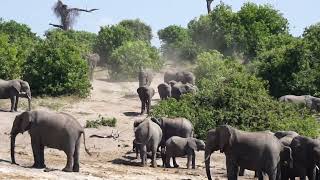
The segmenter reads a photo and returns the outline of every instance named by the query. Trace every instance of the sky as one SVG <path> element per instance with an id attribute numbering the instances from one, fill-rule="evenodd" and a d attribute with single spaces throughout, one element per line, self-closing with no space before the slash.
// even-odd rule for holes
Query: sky
<path id="1" fill-rule="evenodd" d="M 206 0 L 119 0 L 64 0 L 62 1 L 70 7 L 87 8 L 87 9 L 96 8 L 100 9 L 92 13 L 81 13 L 73 29 L 78 30 L 83 30 L 97 33 L 101 26 L 115 24 L 124 19 L 134 19 L 138 18 L 152 27 L 154 38 L 152 42 L 155 46 L 159 46 L 160 43 L 156 35 L 157 31 L 170 25 L 174 24 L 186 27 L 189 21 L 206 13 Z M 43 36 L 44 32 L 52 27 L 47 24 L 51 23 L 58 24 L 58 20 L 52 12 L 52 7 L 57 0 L 1 0 L 0 13 L 0 17 L 6 20 L 14 20 L 20 23 L 26 24 L 35 32 L 40 36 Z M 282 13 L 289 21 L 291 33 L 296 36 L 300 36 L 303 32 L 305 28 L 320 21 L 320 0 L 314 0 L 252 0 L 250 1 L 259 4 L 270 4 Z M 226 4 L 231 5 L 234 11 L 238 11 L 245 2 L 249 2 L 248 0 L 222 0 Z M 213 6 L 221 1 L 215 0 Z"/>

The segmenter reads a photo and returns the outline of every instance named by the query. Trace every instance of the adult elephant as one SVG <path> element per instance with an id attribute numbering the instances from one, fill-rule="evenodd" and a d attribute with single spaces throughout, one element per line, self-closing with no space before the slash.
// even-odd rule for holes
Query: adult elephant
<path id="1" fill-rule="evenodd" d="M 145 70 L 142 68 L 141 67 L 138 75 L 139 85 L 139 87 L 148 86 L 146 87 L 150 86 L 153 79 L 153 75 L 151 71 L 149 70 Z"/>
<path id="2" fill-rule="evenodd" d="M 171 88 L 171 96 L 177 100 L 179 100 L 183 94 L 192 93 L 196 93 L 198 90 L 198 88 L 194 85 L 188 83 L 184 84 L 183 84 L 179 82 L 174 84 L 173 84 Z M 170 81 L 171 83 L 172 85 L 172 81 Z"/>
<path id="3" fill-rule="evenodd" d="M 193 73 L 188 71 L 177 71 L 179 72 L 173 71 L 166 71 L 164 75 L 164 82 L 169 84 L 169 82 L 173 80 L 174 81 L 180 82 L 184 84 L 188 83 L 194 85 L 195 83 L 195 77 Z"/>
<path id="4" fill-rule="evenodd" d="M 11 133 L 11 159 L 13 164 L 16 164 L 15 157 L 15 139 L 18 134 L 27 131 L 29 132 L 31 138 L 31 142 L 34 160 L 33 168 L 45 168 L 44 155 L 44 148 L 46 147 L 58 149 L 64 151 L 67 156 L 67 163 L 63 171 L 68 172 L 79 172 L 79 162 L 80 140 L 82 133 L 83 135 L 85 148 L 86 152 L 90 155 L 85 143 L 85 136 L 83 128 L 75 118 L 68 114 L 42 111 L 31 111 L 27 112 L 24 112 L 19 115 L 17 115 L 13 123 Z"/>
<path id="5" fill-rule="evenodd" d="M 146 86 L 142 86 L 137 89 L 137 92 L 139 96 L 139 98 L 141 102 L 141 111 L 140 115 L 143 115 L 145 111 L 146 107 L 147 109 L 147 114 L 151 113 L 150 112 L 151 102 L 151 100 L 155 93 L 155 90 L 151 87 Z"/>
<path id="6" fill-rule="evenodd" d="M 162 84 L 159 84 L 157 88 L 158 88 L 158 92 L 161 99 L 162 100 L 164 100 L 171 97 L 171 86 L 169 84 L 165 83 L 160 83 Z"/>
<path id="7" fill-rule="evenodd" d="M 94 70 L 95 69 L 97 65 L 100 60 L 100 58 L 99 54 L 95 53 L 90 53 L 86 55 L 85 58 L 87 61 L 88 67 L 89 65 L 89 79 L 92 81 L 93 80 Z"/>
<path id="8" fill-rule="evenodd" d="M 311 108 L 311 99 L 314 97 L 310 95 L 302 95 L 298 96 L 294 95 L 283 95 L 285 96 L 281 96 L 279 99 L 280 102 L 287 102 L 296 104 L 301 105 L 307 106 L 307 107 Z"/>
<path id="9" fill-rule="evenodd" d="M 28 82 L 22 80 L 16 79 L 18 80 L 11 80 L 7 81 L 3 80 L 0 79 L 0 99 L 10 99 L 11 101 L 11 105 L 10 112 L 17 111 L 17 110 L 19 99 L 19 97 L 23 97 L 28 99 L 28 109 L 30 112 L 31 108 L 31 92 L 30 87 Z"/>
<path id="10" fill-rule="evenodd" d="M 292 139 L 290 146 L 292 150 L 293 162 L 293 169 L 289 169 L 289 173 L 286 178 L 295 179 L 293 178 L 300 175 L 300 179 L 305 179 L 305 176 L 307 176 L 309 180 L 315 180 L 316 176 L 317 166 L 320 167 L 320 141 L 316 139 L 314 139 L 307 137 L 301 136 L 297 136 Z"/>
<path id="11" fill-rule="evenodd" d="M 157 167 L 156 158 L 156 153 L 159 145 L 162 139 L 163 134 L 161 129 L 157 124 L 152 121 L 148 119 L 146 119 L 142 121 L 135 121 L 134 124 L 135 142 L 138 148 L 137 151 L 141 152 L 140 153 L 141 162 L 142 166 L 146 166 L 147 151 L 151 150 L 152 154 L 152 158 L 151 156 L 152 162 L 152 167 Z"/>
<path id="12" fill-rule="evenodd" d="M 225 154 L 226 158 L 227 169 L 227 173 L 228 179 L 237 179 L 239 167 L 259 172 L 259 179 L 262 179 L 262 173 L 266 173 L 269 177 L 270 180 L 274 180 L 279 178 L 280 172 L 280 162 L 285 160 L 290 161 L 292 160 L 291 153 L 291 149 L 281 144 L 276 137 L 269 133 L 265 132 L 247 132 L 236 129 L 228 125 L 221 125 L 216 128 L 209 131 L 207 135 L 206 145 L 205 152 L 205 159 L 206 171 L 208 179 L 211 180 L 210 165 L 210 157 L 213 152 L 219 150 Z"/>

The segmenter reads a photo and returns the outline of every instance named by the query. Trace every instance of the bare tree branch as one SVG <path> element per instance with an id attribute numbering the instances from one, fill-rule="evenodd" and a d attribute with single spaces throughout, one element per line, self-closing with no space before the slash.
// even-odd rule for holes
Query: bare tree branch
<path id="1" fill-rule="evenodd" d="M 76 8 L 72 8 L 68 10 L 73 11 L 79 11 L 86 12 L 90 13 L 94 11 L 98 10 L 100 9 L 89 9 L 91 10 L 83 9 Z"/>

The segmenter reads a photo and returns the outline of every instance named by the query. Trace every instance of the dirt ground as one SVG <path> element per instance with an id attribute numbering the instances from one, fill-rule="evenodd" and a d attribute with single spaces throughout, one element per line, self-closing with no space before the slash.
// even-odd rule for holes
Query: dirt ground
<path id="1" fill-rule="evenodd" d="M 106 71 L 102 70 L 97 70 L 95 74 L 95 78 L 92 83 L 93 89 L 90 97 L 80 100 L 76 98 L 69 97 L 57 99 L 53 98 L 33 99 L 33 109 L 48 109 L 61 111 L 69 113 L 76 117 L 84 127 L 86 120 L 96 120 L 100 114 L 105 117 L 114 117 L 118 120 L 115 128 L 106 127 L 85 129 L 87 146 L 93 155 L 91 156 L 85 153 L 82 143 L 80 162 L 80 173 L 66 173 L 61 171 L 66 162 L 66 155 L 61 151 L 50 149 L 45 149 L 45 160 L 47 168 L 51 169 L 50 173 L 43 169 L 35 169 L 29 168 L 33 163 L 33 157 L 28 132 L 17 136 L 16 145 L 16 160 L 20 165 L 11 165 L 10 154 L 10 144 L 9 133 L 15 116 L 25 110 L 25 100 L 22 100 L 19 112 L 15 113 L 5 112 L 9 107 L 9 100 L 0 100 L 0 142 L 0 179 L 107 179 L 112 179 L 133 180 L 144 179 L 151 180 L 155 179 L 160 180 L 173 179 L 186 180 L 190 179 L 195 180 L 206 179 L 204 160 L 204 152 L 196 152 L 196 170 L 186 170 L 186 158 L 177 158 L 180 168 L 173 168 L 169 169 L 160 167 L 156 168 L 146 167 L 139 167 L 139 160 L 135 159 L 135 155 L 132 151 L 132 140 L 134 139 L 133 128 L 133 122 L 137 119 L 143 119 L 147 116 L 139 116 L 135 115 L 140 111 L 140 103 L 136 91 L 139 82 L 111 82 L 107 80 Z M 216 152 L 211 159 L 211 170 L 214 179 L 226 179 L 225 159 L 223 154 Z M 89 138 L 91 134 L 106 135 L 110 135 L 113 129 L 120 131 L 120 137 L 118 140 L 110 139 Z M 163 81 L 163 71 L 156 74 L 151 86 L 157 90 L 157 85 Z M 253 179 L 253 172 L 246 170 L 246 175 L 239 179 Z M 153 105 L 159 101 L 159 96 L 157 93 L 153 98 Z M 158 165 L 162 165 L 161 159 L 157 160 Z M 150 159 L 147 164 L 150 165 Z"/>

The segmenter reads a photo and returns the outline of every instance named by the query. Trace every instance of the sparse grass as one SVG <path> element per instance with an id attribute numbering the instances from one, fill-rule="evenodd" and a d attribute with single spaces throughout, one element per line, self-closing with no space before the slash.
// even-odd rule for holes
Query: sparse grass
<path id="1" fill-rule="evenodd" d="M 100 126 L 104 126 L 115 127 L 116 125 L 117 119 L 113 117 L 114 118 L 106 118 L 100 115 L 99 114 L 98 119 L 90 121 L 91 120 L 87 120 L 86 122 L 86 126 L 84 127 L 89 128 L 98 128 Z"/>

